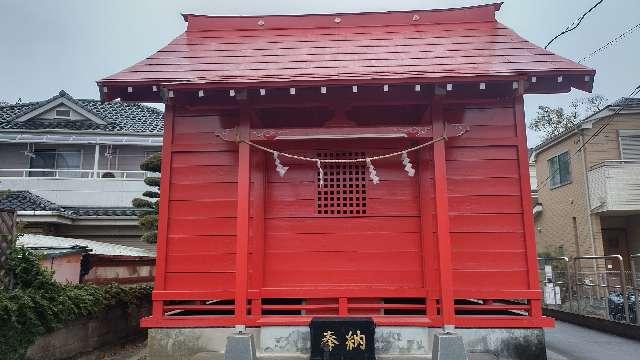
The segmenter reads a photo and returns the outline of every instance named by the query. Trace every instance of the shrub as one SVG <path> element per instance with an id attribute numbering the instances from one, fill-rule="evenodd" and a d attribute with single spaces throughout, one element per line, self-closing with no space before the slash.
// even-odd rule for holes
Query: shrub
<path id="1" fill-rule="evenodd" d="M 29 346 L 39 337 L 62 326 L 67 322 L 96 315 L 113 305 L 120 303 L 134 305 L 149 297 L 152 287 L 144 286 L 125 288 L 115 284 L 104 286 L 81 284 L 60 284 L 53 279 L 51 272 L 41 267 L 38 255 L 27 249 L 20 247 L 14 247 L 9 254 L 8 270 L 14 277 L 13 289 L 0 289 L 0 354 L 10 360 L 23 359 Z"/>
<path id="2" fill-rule="evenodd" d="M 148 190 L 143 192 L 144 198 L 136 198 L 132 200 L 132 205 L 136 208 L 145 210 L 139 216 L 139 223 L 144 232 L 141 238 L 146 243 L 157 243 L 157 230 L 159 201 L 160 177 L 155 177 L 151 176 L 144 179 L 145 184 L 151 187 L 154 187 L 158 190 Z M 161 173 L 161 153 L 156 153 L 143 161 L 140 166 L 141 170 L 148 172 Z"/>

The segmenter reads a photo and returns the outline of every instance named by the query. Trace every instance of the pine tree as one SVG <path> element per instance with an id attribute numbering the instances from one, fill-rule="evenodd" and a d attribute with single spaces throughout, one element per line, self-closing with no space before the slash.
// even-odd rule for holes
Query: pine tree
<path id="1" fill-rule="evenodd" d="M 159 190 L 149 190 L 142 193 L 145 198 L 133 198 L 132 205 L 137 208 L 146 210 L 139 215 L 139 223 L 143 230 L 142 240 L 148 243 L 157 243 L 157 232 L 159 201 L 160 177 L 145 177 L 144 183 Z M 141 170 L 156 173 L 161 173 L 161 153 L 156 153 L 142 162 L 140 166 Z"/>

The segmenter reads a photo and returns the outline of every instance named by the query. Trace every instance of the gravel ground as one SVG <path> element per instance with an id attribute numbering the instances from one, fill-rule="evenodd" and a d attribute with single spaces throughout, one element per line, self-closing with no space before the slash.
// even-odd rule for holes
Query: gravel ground
<path id="1" fill-rule="evenodd" d="M 114 345 L 99 349 L 90 353 L 74 358 L 74 360 L 147 360 L 148 358 L 146 352 L 146 336 L 123 344 Z"/>

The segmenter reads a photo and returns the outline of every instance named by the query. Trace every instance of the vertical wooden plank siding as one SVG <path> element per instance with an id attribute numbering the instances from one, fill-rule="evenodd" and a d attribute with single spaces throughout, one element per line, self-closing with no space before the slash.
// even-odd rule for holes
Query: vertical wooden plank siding
<path id="1" fill-rule="evenodd" d="M 154 291 L 161 291 L 165 290 L 165 279 L 167 256 L 167 245 L 169 214 L 169 209 L 171 184 L 172 149 L 174 118 L 175 112 L 174 105 L 170 100 L 165 105 L 164 122 L 164 129 L 161 168 L 160 200 L 158 220 L 157 247 L 155 273 Z M 156 319 L 161 319 L 163 316 L 163 306 L 162 301 L 155 300 L 152 304 L 152 316 Z"/>
<path id="2" fill-rule="evenodd" d="M 524 229 L 529 285 L 529 289 L 539 289 L 539 285 L 537 267 L 537 258 L 533 218 L 532 212 L 527 210 L 531 208 L 531 195 L 529 179 L 528 152 L 526 141 L 526 135 L 523 94 L 519 93 L 514 98 L 514 116 L 517 133 L 518 143 L 518 156 L 520 175 L 520 184 L 523 213 Z M 531 304 L 529 316 L 534 317 L 538 317 L 542 316 L 541 303 L 539 299 L 533 299 L 528 302 Z"/>
<path id="3" fill-rule="evenodd" d="M 449 212 L 445 150 L 446 143 L 442 141 L 434 143 L 434 168 L 435 202 L 437 225 L 437 231 L 440 277 L 440 302 L 443 325 L 455 325 L 455 318 L 453 294 L 452 260 L 451 251 L 451 244 L 449 220 Z M 441 98 L 434 96 L 432 104 L 432 120 L 433 124 L 434 138 L 442 136 L 445 132 L 445 121 L 443 111 L 443 106 Z"/>
<path id="4" fill-rule="evenodd" d="M 247 325 L 248 270 L 249 225 L 250 193 L 250 166 L 251 168 L 250 155 L 251 150 L 249 144 L 240 141 L 238 148 L 237 210 L 236 227 L 236 275 L 235 298 L 235 313 L 238 325 Z M 249 118 L 245 116 L 241 120 L 239 129 L 241 139 L 247 138 L 249 127 Z"/>

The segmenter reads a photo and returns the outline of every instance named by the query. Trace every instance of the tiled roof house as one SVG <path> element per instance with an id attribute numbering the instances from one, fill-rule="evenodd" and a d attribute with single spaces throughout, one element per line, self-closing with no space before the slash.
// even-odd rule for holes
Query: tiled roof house
<path id="1" fill-rule="evenodd" d="M 139 241 L 140 231 L 137 225 L 137 215 L 141 212 L 131 206 L 131 200 L 149 188 L 142 181 L 147 174 L 140 170 L 140 164 L 145 158 L 161 149 L 163 126 L 163 110 L 146 105 L 116 101 L 104 102 L 92 99 L 76 99 L 64 91 L 46 100 L 11 104 L 0 104 L 0 208 L 10 208 L 18 211 L 19 220 L 26 223 L 28 231 L 52 235 L 76 237 L 146 248 L 153 250 L 153 246 Z"/>

